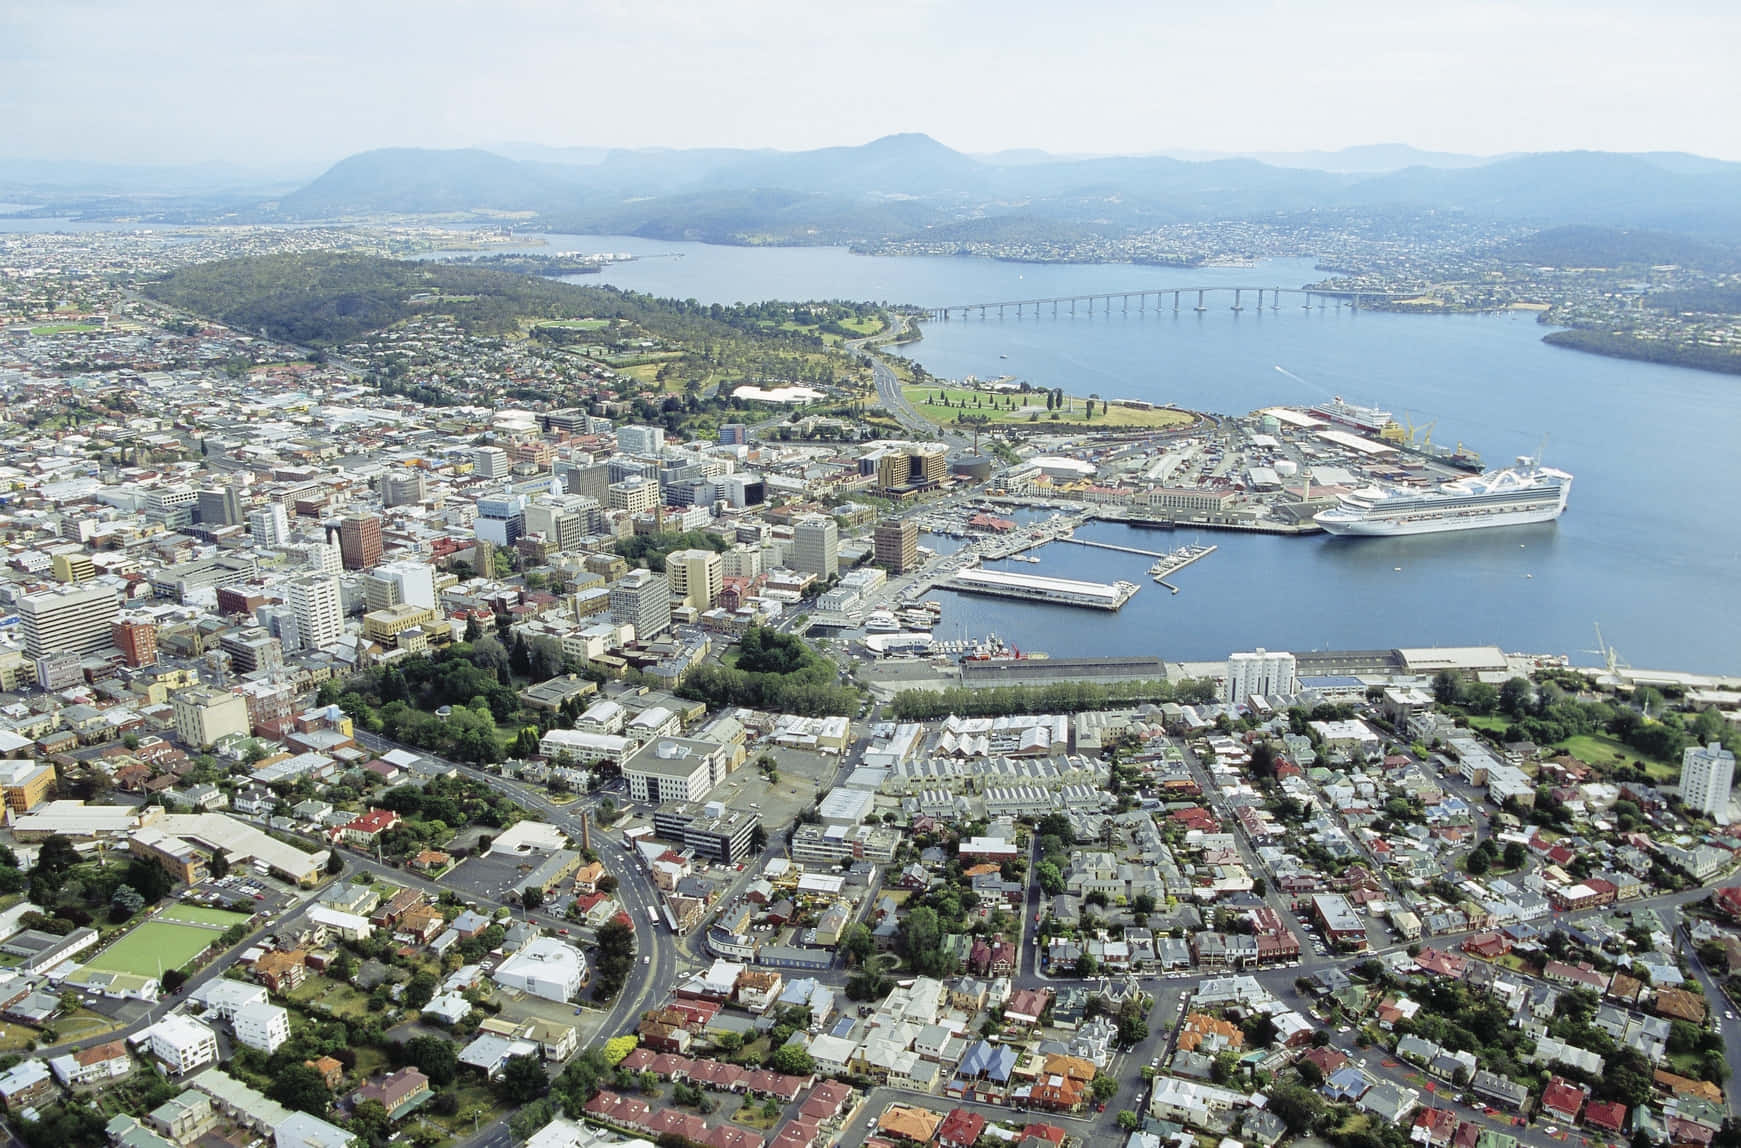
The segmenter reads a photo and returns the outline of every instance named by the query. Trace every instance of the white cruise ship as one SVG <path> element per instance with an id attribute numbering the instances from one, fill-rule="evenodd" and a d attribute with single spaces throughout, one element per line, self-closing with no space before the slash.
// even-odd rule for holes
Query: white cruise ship
<path id="1" fill-rule="evenodd" d="M 1449 482 L 1429 491 L 1399 486 L 1365 488 L 1342 496 L 1337 507 L 1318 513 L 1314 520 L 1329 533 L 1340 535 L 1388 536 L 1456 531 L 1554 521 L 1565 511 L 1573 477 L 1570 473 L 1539 465 L 1539 459 L 1519 457 L 1515 466 Z"/>

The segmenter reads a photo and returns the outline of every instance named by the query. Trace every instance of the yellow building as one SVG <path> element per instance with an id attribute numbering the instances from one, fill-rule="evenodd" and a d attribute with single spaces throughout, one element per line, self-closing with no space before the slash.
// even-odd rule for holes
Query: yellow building
<path id="1" fill-rule="evenodd" d="M 723 564 L 719 554 L 711 549 L 697 549 L 676 550 L 666 557 L 666 574 L 671 587 L 672 604 L 684 603 L 700 610 L 710 609 L 718 600 L 723 588 Z"/>
<path id="2" fill-rule="evenodd" d="M 205 749 L 228 736 L 235 735 L 246 737 L 251 733 L 246 701 L 241 695 L 202 687 L 181 690 L 172 697 L 175 730 L 179 739 L 190 748 Z"/>
<path id="3" fill-rule="evenodd" d="M 404 603 L 372 611 L 364 615 L 364 632 L 368 638 L 384 645 L 413 650 L 425 648 L 428 644 L 437 615 L 434 609 Z"/>
<path id="4" fill-rule="evenodd" d="M 29 812 L 48 798 L 53 791 L 56 775 L 52 766 L 28 760 L 0 760 L 0 798 L 10 813 Z"/>
<path id="5" fill-rule="evenodd" d="M 73 584 L 89 581 L 95 578 L 96 570 L 90 556 L 82 552 L 67 554 L 58 554 L 52 557 L 52 571 L 54 579 L 59 582 Z"/>

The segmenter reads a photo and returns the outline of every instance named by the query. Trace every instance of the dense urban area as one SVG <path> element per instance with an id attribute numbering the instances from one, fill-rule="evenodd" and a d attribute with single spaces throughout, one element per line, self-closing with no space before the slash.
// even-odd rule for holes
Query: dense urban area
<path id="1" fill-rule="evenodd" d="M 1741 838 L 1728 833 L 1741 681 L 1490 647 L 1228 652 L 1216 660 L 1027 655 L 997 639 L 940 632 L 933 589 L 1087 610 L 1116 610 L 1143 586 L 1031 576 L 1004 566 L 1096 519 L 1297 535 L 1343 495 L 1379 481 L 1443 480 L 1480 462 L 1361 409 L 1196 412 L 997 379 L 937 380 L 890 348 L 919 330 L 921 312 L 839 302 L 706 306 L 536 278 L 493 258 L 408 262 L 454 241 L 434 228 L 261 227 L 0 235 L 0 799 L 0 1099 L 11 1134 L 30 1148 L 383 1148 L 648 1148 L 1186 1148 L 1293 1143 L 1351 1148 L 1741 1146 L 1731 1107 L 1741 1066 Z M 1334 289 L 1419 293 L 1384 305 L 1450 309 L 1538 306 L 1568 331 L 1731 355 L 1736 331 L 1717 305 L 1733 280 L 1645 244 L 1621 262 L 1587 262 L 1576 235 L 1449 226 L 1423 244 L 1414 225 L 1314 225 Z M 1307 253 L 1305 232 L 1270 224 L 1170 228 L 1135 241 L 973 246 L 998 258 L 1200 262 Z M 1200 545 L 1155 554 L 1154 583 L 1213 553 Z"/>

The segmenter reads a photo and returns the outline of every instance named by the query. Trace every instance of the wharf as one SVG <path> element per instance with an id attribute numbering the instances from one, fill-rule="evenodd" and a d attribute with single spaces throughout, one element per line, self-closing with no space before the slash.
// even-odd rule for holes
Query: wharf
<path id="1" fill-rule="evenodd" d="M 1161 556 L 1148 572 L 1156 582 L 1166 585 L 1164 578 L 1215 552 L 1219 548 L 1214 545 L 1187 545 Z"/>
<path id="2" fill-rule="evenodd" d="M 1140 588 L 1134 583 L 1121 581 L 1107 584 L 970 568 L 941 583 L 941 588 L 976 594 L 1113 611 L 1119 610 Z"/>

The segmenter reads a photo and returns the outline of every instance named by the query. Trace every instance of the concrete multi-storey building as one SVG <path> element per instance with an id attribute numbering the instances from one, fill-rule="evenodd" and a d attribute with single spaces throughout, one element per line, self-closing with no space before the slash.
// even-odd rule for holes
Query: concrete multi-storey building
<path id="1" fill-rule="evenodd" d="M 696 548 L 672 552 L 666 559 L 666 571 L 672 599 L 700 610 L 709 609 L 716 603 L 723 588 L 723 564 L 720 554 L 712 550 Z"/>
<path id="2" fill-rule="evenodd" d="M 354 570 L 365 570 L 374 567 L 381 559 L 383 552 L 381 519 L 374 515 L 351 515 L 341 520 L 339 527 L 339 542 L 342 562 L 345 569 Z"/>
<path id="3" fill-rule="evenodd" d="M 176 1075 L 184 1074 L 218 1059 L 218 1045 L 214 1031 L 200 1022 L 179 1014 L 171 1014 L 145 1031 L 150 1052 Z"/>
<path id="4" fill-rule="evenodd" d="M 815 574 L 822 578 L 834 577 L 838 572 L 838 526 L 832 518 L 820 515 L 814 515 L 799 520 L 793 527 L 793 549 L 789 564 L 795 570 Z"/>
<path id="5" fill-rule="evenodd" d="M 492 446 L 478 447 L 472 451 L 473 472 L 477 477 L 492 481 L 507 478 L 511 469 L 506 451 L 501 448 Z"/>
<path id="6" fill-rule="evenodd" d="M 273 548 L 283 546 L 288 542 L 290 533 L 288 516 L 283 504 L 273 503 L 250 513 L 248 517 L 249 532 L 255 544 L 262 547 Z"/>
<path id="7" fill-rule="evenodd" d="M 651 803 L 700 801 L 727 772 L 724 748 L 717 743 L 688 738 L 665 737 L 649 742 L 623 763 L 622 770 L 632 800 Z"/>
<path id="8" fill-rule="evenodd" d="M 55 771 L 53 766 L 28 760 L 2 760 L 0 764 L 0 798 L 9 812 L 26 813 L 47 799 L 53 791 L 55 783 Z"/>
<path id="9" fill-rule="evenodd" d="M 642 639 L 652 638 L 670 628 L 671 620 L 671 586 L 665 577 L 647 570 L 635 570 L 628 573 L 610 589 L 610 614 L 613 622 L 634 627 L 636 637 Z"/>
<path id="10" fill-rule="evenodd" d="M 287 597 L 293 633 L 284 635 L 283 644 L 287 649 L 321 649 L 339 641 L 344 634 L 342 601 L 338 579 L 330 576 L 311 575 L 293 580 L 288 586 Z"/>
<path id="11" fill-rule="evenodd" d="M 1254 652 L 1231 653 L 1226 666 L 1226 680 L 1222 693 L 1222 701 L 1239 704 L 1254 696 L 1289 695 L 1297 691 L 1296 659 L 1293 654 L 1285 652 L 1270 652 L 1260 648 Z"/>
<path id="12" fill-rule="evenodd" d="M 618 429 L 616 433 L 618 447 L 623 453 L 639 455 L 658 455 L 664 447 L 665 432 L 662 427 L 638 426 L 625 426 Z"/>
<path id="13" fill-rule="evenodd" d="M 82 584 L 25 595 L 17 601 L 26 652 L 33 658 L 59 653 L 89 653 L 111 645 L 111 625 L 118 611 L 118 597 L 115 589 L 105 584 Z"/>
<path id="14" fill-rule="evenodd" d="M 383 505 L 388 508 L 420 504 L 428 499 L 428 479 L 422 470 L 413 468 L 389 471 L 381 477 L 379 487 Z"/>
<path id="15" fill-rule="evenodd" d="M 609 487 L 609 505 L 611 509 L 628 511 L 632 513 L 648 513 L 654 511 L 661 503 L 661 493 L 657 481 L 643 477 L 631 477 L 618 482 L 611 483 Z"/>
<path id="16" fill-rule="evenodd" d="M 919 530 L 916 522 L 897 519 L 888 519 L 878 524 L 873 533 L 873 561 L 891 574 L 903 574 L 917 567 Z"/>
<path id="17" fill-rule="evenodd" d="M 201 687 L 194 687 L 177 692 L 171 699 L 177 736 L 187 746 L 203 750 L 230 735 L 246 736 L 251 732 L 246 702 L 240 695 Z"/>
<path id="18" fill-rule="evenodd" d="M 1681 796 L 1684 804 L 1707 815 L 1726 820 L 1734 772 L 1735 759 L 1733 753 L 1714 742 L 1706 746 L 1690 746 L 1683 751 L 1683 763 L 1680 781 Z"/>

